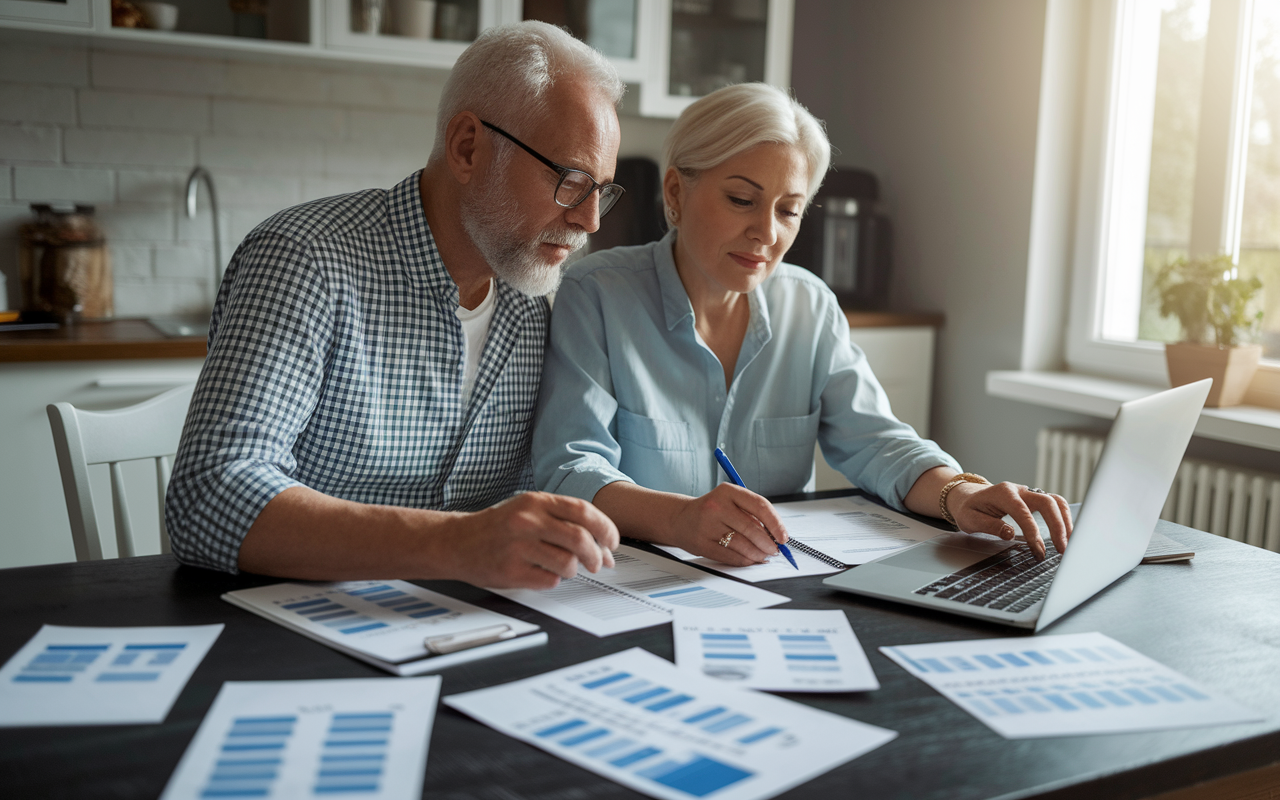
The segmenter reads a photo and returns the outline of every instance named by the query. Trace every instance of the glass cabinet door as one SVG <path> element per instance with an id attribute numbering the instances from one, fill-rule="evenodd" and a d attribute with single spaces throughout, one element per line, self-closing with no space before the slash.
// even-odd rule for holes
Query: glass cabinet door
<path id="1" fill-rule="evenodd" d="M 654 27 L 662 48 L 651 60 L 641 99 L 641 112 L 647 116 L 675 116 L 694 100 L 726 85 L 745 82 L 761 81 L 785 87 L 789 85 L 793 0 L 662 0 L 658 5 Z"/>
<path id="2" fill-rule="evenodd" d="M 580 39 L 610 58 L 623 81 L 638 82 L 644 80 L 646 74 L 644 54 L 650 48 L 648 36 L 641 29 L 641 5 L 652 0 L 523 0 L 522 19 L 542 21 L 561 26 Z"/>
<path id="3" fill-rule="evenodd" d="M 404 54 L 405 60 L 432 66 L 449 67 L 481 30 L 504 21 L 504 4 L 498 0 L 327 0 L 326 43 L 335 49 L 356 52 Z"/>

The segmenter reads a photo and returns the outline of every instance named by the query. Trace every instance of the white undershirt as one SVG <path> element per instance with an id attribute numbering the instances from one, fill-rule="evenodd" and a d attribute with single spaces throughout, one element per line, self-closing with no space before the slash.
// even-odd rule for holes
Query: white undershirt
<path id="1" fill-rule="evenodd" d="M 464 403 L 469 402 L 471 391 L 475 381 L 484 347 L 496 304 L 495 298 L 496 292 L 491 278 L 485 298 L 475 309 L 467 309 L 459 305 L 456 312 L 463 331 L 463 346 L 464 370 L 462 396 Z"/>

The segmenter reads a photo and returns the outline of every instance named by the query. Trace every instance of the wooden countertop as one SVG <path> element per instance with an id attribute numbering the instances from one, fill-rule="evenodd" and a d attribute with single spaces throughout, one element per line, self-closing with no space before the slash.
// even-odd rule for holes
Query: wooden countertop
<path id="1" fill-rule="evenodd" d="M 179 358 L 203 358 L 206 354 L 206 341 L 200 337 L 167 338 L 143 319 L 116 319 L 106 321 L 86 322 L 50 330 L 7 331 L 0 324 L 0 363 Z M 941 327 L 943 314 L 931 312 L 878 312 L 845 310 L 851 327 L 858 328 L 921 326 Z"/>
<path id="2" fill-rule="evenodd" d="M 116 319 L 81 323 L 48 330 L 7 331 L 0 325 L 0 362 L 37 362 L 103 360 L 187 358 L 203 358 L 208 350 L 203 337 L 167 338 L 143 319 Z"/>
<path id="3" fill-rule="evenodd" d="M 876 311 L 861 311 L 845 309 L 845 314 L 851 328 L 910 327 L 916 327 L 925 326 L 939 328 L 944 324 L 944 314 L 940 312 L 898 312 Z"/>

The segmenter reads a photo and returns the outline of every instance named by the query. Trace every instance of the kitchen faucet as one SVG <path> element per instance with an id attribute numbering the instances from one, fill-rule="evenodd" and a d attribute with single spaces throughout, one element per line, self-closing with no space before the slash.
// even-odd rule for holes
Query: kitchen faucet
<path id="1" fill-rule="evenodd" d="M 201 166 L 196 166 L 188 176 L 186 187 L 186 214 L 188 218 L 195 218 L 197 211 L 197 201 L 199 186 L 202 179 L 205 184 L 208 194 L 212 220 L 214 257 L 214 273 L 213 294 L 216 298 L 221 279 L 223 267 L 222 263 L 218 205 L 212 177 L 208 171 Z"/>

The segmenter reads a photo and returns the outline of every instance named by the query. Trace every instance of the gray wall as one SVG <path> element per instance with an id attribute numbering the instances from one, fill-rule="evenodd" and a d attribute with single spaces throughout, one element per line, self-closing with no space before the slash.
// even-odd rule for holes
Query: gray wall
<path id="1" fill-rule="evenodd" d="M 1098 427 L 1099 421 L 986 396 L 984 385 L 988 370 L 1018 369 L 1022 362 L 1033 187 L 1046 11 L 1046 0 L 796 0 L 793 82 L 798 98 L 826 122 L 838 154 L 833 163 L 871 169 L 880 179 L 883 202 L 895 228 L 893 308 L 943 311 L 947 320 L 938 337 L 932 429 L 934 438 L 968 468 L 996 480 L 1033 481 L 1036 431 L 1047 424 Z"/>

